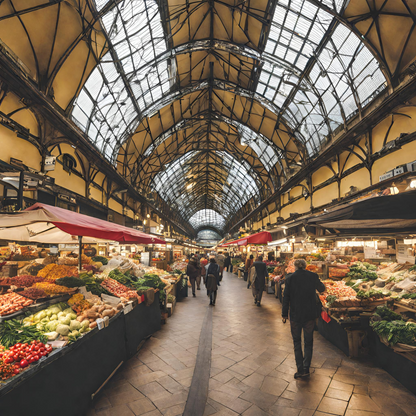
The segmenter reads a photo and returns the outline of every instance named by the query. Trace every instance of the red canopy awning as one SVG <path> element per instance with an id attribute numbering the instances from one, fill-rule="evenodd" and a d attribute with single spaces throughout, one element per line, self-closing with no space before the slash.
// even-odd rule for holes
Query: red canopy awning
<path id="1" fill-rule="evenodd" d="M 71 211 L 64 209 L 40 203 L 37 203 L 15 216 L 22 216 L 31 211 L 41 211 L 41 215 L 32 222 L 42 221 L 46 221 L 54 225 L 61 230 L 70 235 L 90 237 L 127 243 L 152 244 L 165 244 L 164 240 L 147 234 L 134 229 Z"/>
<path id="2" fill-rule="evenodd" d="M 234 245 L 242 246 L 246 246 L 250 244 L 264 245 L 272 241 L 272 237 L 270 233 L 266 231 L 261 231 L 263 232 L 258 233 L 236 240 L 223 244 L 223 246 Z"/>

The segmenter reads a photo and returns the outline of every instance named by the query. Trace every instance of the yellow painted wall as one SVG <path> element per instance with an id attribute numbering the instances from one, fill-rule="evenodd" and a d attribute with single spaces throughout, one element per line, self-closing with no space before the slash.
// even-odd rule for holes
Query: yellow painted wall
<path id="1" fill-rule="evenodd" d="M 289 218 L 290 214 L 293 213 L 298 213 L 300 214 L 305 213 L 310 211 L 310 205 L 311 203 L 309 197 L 306 201 L 303 197 L 302 199 L 298 200 L 294 202 L 288 206 L 282 208 L 281 212 L 281 216 L 286 219 Z"/>
<path id="2" fill-rule="evenodd" d="M 108 207 L 112 210 L 116 212 L 121 214 L 123 213 L 123 209 L 121 204 L 114 200 L 115 199 L 110 198 L 109 201 Z"/>
<path id="3" fill-rule="evenodd" d="M 350 191 L 350 186 L 354 186 L 361 190 L 371 185 L 370 180 L 370 175 L 367 169 L 364 168 L 360 170 L 349 175 L 345 178 L 341 180 L 341 185 L 340 189 L 341 197 L 345 196 L 345 192 L 346 193 Z"/>
<path id="4" fill-rule="evenodd" d="M 332 200 L 338 197 L 338 184 L 336 183 L 332 183 L 324 188 L 317 191 L 313 193 L 313 207 L 317 207 L 328 204 L 328 203 L 332 202 Z"/>
<path id="5" fill-rule="evenodd" d="M 333 177 L 334 173 L 329 168 L 324 166 L 319 169 L 315 172 L 313 173 L 312 178 L 312 183 L 313 187 L 315 187 L 329 179 Z"/>
<path id="6" fill-rule="evenodd" d="M 8 163 L 10 162 L 10 158 L 15 158 L 21 160 L 26 165 L 37 170 L 41 170 L 41 156 L 36 147 L 27 141 L 23 139 L 18 138 L 14 132 L 1 125 L 0 126 L 0 158 L 4 161 Z"/>
<path id="7" fill-rule="evenodd" d="M 90 198 L 93 198 L 94 200 L 100 202 L 98 203 L 102 203 L 104 202 L 103 199 L 102 191 L 92 186 L 89 187 L 90 194 Z"/>

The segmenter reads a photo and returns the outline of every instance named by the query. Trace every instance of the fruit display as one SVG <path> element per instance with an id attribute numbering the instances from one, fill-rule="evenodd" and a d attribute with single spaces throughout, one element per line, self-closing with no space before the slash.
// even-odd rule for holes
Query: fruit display
<path id="1" fill-rule="evenodd" d="M 74 289 L 63 286 L 58 285 L 51 283 L 45 282 L 41 282 L 39 283 L 35 283 L 33 287 L 39 289 L 43 290 L 46 294 L 51 295 L 63 294 L 72 292 Z"/>
<path id="2" fill-rule="evenodd" d="M 43 278 L 39 276 L 23 275 L 18 275 L 20 276 L 0 278 L 0 285 L 7 285 L 21 287 L 30 287 L 35 283 L 44 281 L 43 280 Z"/>
<path id="3" fill-rule="evenodd" d="M 44 268 L 38 272 L 38 276 L 44 278 L 45 281 L 51 282 L 55 282 L 55 280 L 69 276 L 78 277 L 78 270 L 76 266 L 57 265 L 53 263 L 48 265 Z"/>
<path id="4" fill-rule="evenodd" d="M 13 292 L 9 293 L 2 295 L 0 295 L 0 316 L 3 316 L 15 313 L 24 308 L 32 304 L 34 300 L 28 299 Z"/>
<path id="5" fill-rule="evenodd" d="M 23 291 L 18 293 L 22 296 L 26 297 L 30 299 L 35 300 L 43 298 L 46 298 L 48 295 L 44 290 L 35 288 L 28 288 Z"/>

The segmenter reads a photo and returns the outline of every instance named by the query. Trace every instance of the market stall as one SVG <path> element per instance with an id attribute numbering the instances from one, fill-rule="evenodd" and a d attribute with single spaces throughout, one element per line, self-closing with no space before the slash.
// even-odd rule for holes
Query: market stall
<path id="1" fill-rule="evenodd" d="M 90 403 L 91 398 L 125 360 L 132 356 L 145 338 L 160 328 L 161 310 L 166 304 L 165 288 L 170 288 L 169 273 L 141 265 L 138 261 L 120 257 L 107 258 L 100 256 L 90 258 L 80 251 L 78 258 L 71 256 L 64 257 L 56 255 L 33 260 L 25 269 L 29 274 L 8 277 L 0 279 L 0 334 L 0 373 L 2 381 L 0 387 L 2 410 L 15 408 L 13 415 L 27 414 L 30 407 L 34 402 L 48 414 L 66 414 L 62 406 L 74 412 L 73 402 L 77 403 L 76 414 L 82 414 Z M 60 243 L 69 241 L 70 233 L 74 232 L 89 239 L 106 238 L 143 242 L 154 241 L 154 237 L 123 227 L 74 213 L 68 215 L 66 210 L 39 205 L 37 209 L 0 217 L 0 239 L 5 240 L 12 236 L 16 239 L 23 240 Z M 16 410 L 16 399 L 23 394 L 27 397 L 36 396 L 28 407 L 20 406 Z M 80 372 L 84 373 L 82 390 L 76 387 Z M 50 390 L 39 390 L 39 385 L 53 385 Z M 52 392 L 53 400 L 47 398 Z"/>

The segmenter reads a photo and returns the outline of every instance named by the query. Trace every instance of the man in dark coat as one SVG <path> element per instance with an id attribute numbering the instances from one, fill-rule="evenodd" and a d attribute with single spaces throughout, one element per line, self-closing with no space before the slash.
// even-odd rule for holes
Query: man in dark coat
<path id="1" fill-rule="evenodd" d="M 188 276 L 190 280 L 192 288 L 193 297 L 195 297 L 196 296 L 195 291 L 195 285 L 197 277 L 200 276 L 200 271 L 198 267 L 197 266 L 197 262 L 195 258 L 192 258 L 188 264 L 186 273 Z"/>
<path id="2" fill-rule="evenodd" d="M 269 276 L 267 268 L 266 263 L 263 262 L 263 256 L 260 255 L 257 259 L 252 265 L 255 269 L 256 274 L 257 276 L 252 287 L 252 291 L 254 298 L 254 302 L 259 308 L 261 305 L 261 301 L 265 285 L 265 279 Z"/>
<path id="3" fill-rule="evenodd" d="M 295 379 L 303 377 L 309 376 L 309 368 L 312 360 L 313 342 L 313 333 L 316 319 L 319 313 L 317 306 L 317 298 L 316 289 L 320 292 L 325 291 L 325 286 L 320 280 L 317 274 L 306 270 L 306 262 L 302 259 L 297 259 L 294 264 L 296 271 L 288 277 L 286 279 L 283 302 L 282 316 L 284 323 L 288 317 L 289 307 L 290 309 L 290 320 L 291 330 L 294 346 L 295 356 L 297 371 L 294 375 Z M 301 339 L 302 329 L 304 333 L 304 355 L 302 351 Z"/>
<path id="4" fill-rule="evenodd" d="M 213 257 L 212 259 L 211 257 L 209 265 L 207 267 L 207 272 L 206 283 L 207 293 L 210 298 L 210 305 L 215 306 L 215 304 L 217 296 L 217 285 L 219 280 L 219 276 L 220 268 Z"/>

